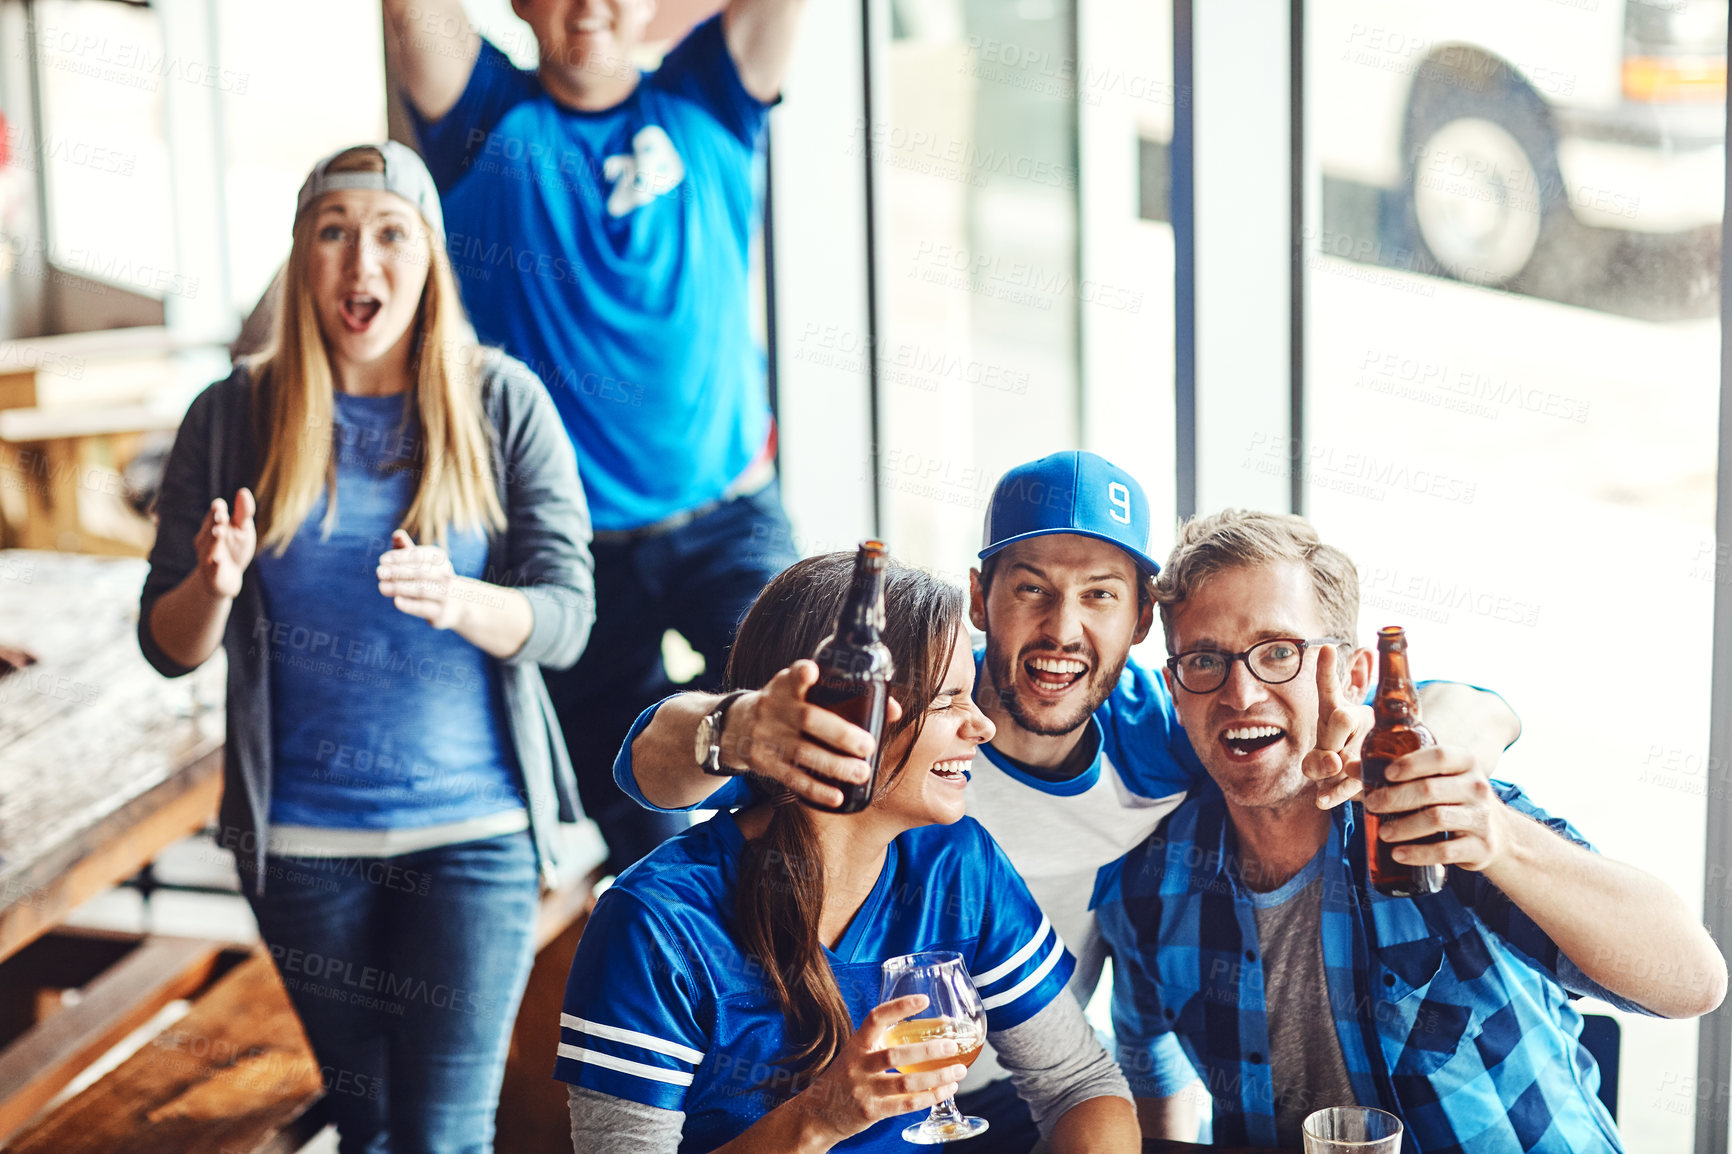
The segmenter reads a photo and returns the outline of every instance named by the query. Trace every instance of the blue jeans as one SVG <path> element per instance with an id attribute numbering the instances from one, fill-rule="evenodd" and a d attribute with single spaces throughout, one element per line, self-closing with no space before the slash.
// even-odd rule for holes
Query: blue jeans
<path id="1" fill-rule="evenodd" d="M 529 833 L 523 832 L 387 858 L 268 858 L 264 895 L 249 895 L 259 926 L 321 1067 L 331 1119 L 339 1130 L 341 1154 L 489 1154 L 511 1031 L 531 966 L 539 901 L 538 864 Z"/>
<path id="2" fill-rule="evenodd" d="M 598 541 L 594 546 L 597 618 L 584 654 L 571 670 L 542 670 L 570 753 L 585 814 L 596 821 L 608 843 L 610 858 L 606 870 L 616 874 L 687 825 L 685 817 L 644 810 L 614 785 L 613 763 L 625 736 L 641 710 L 680 689 L 709 689 L 719 684 L 737 624 L 768 580 L 799 558 L 780 499 L 779 483 L 773 482 L 759 492 L 727 502 L 700 518 L 667 532 L 623 542 Z M 662 659 L 662 638 L 667 629 L 675 629 L 705 658 L 705 672 L 694 684 L 676 685 L 669 678 Z"/>

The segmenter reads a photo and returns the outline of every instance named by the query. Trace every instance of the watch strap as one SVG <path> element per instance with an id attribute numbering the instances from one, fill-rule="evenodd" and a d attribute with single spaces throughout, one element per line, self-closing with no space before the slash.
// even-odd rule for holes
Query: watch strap
<path id="1" fill-rule="evenodd" d="M 750 691 L 736 690 L 724 696 L 709 714 L 710 749 L 708 756 L 699 764 L 704 773 L 712 776 L 733 777 L 746 772 L 745 768 L 732 768 L 722 764 L 720 754 L 727 712 L 737 699 Z"/>

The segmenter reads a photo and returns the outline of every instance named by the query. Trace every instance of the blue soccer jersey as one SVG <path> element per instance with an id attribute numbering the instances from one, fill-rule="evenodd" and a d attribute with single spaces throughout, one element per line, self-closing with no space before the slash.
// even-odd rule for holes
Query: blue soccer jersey
<path id="1" fill-rule="evenodd" d="M 436 123 L 416 118 L 423 154 L 440 190 L 451 258 L 469 314 L 483 342 L 501 345 L 544 380 L 578 449 L 580 469 L 596 530 L 621 530 L 649 524 L 716 498 L 765 450 L 771 428 L 763 361 L 751 335 L 748 283 L 749 244 L 758 214 L 756 148 L 767 108 L 743 88 L 716 17 L 700 25 L 619 106 L 598 112 L 574 111 L 552 101 L 533 72 L 520 70 L 486 41 L 459 102 Z"/>
<path id="2" fill-rule="evenodd" d="M 671 839 L 629 870 L 600 898 L 579 944 L 568 979 L 555 1077 L 573 1084 L 649 1106 L 686 1113 L 681 1150 L 708 1151 L 735 1138 L 787 1096 L 791 1079 L 783 1060 L 793 1048 L 759 962 L 744 952 L 730 931 L 743 837 L 731 814 L 723 813 Z M 892 841 L 879 880 L 834 949 L 825 952 L 856 1027 L 880 999 L 880 965 L 888 958 L 929 949 L 960 952 L 982 997 L 990 1034 L 1021 1024 L 1060 995 L 1075 963 L 1002 852 L 979 824 L 966 817 L 954 825 L 912 829 Z M 902 1151 L 900 1133 L 918 1114 L 883 1121 L 835 1147 L 848 1150 Z"/>

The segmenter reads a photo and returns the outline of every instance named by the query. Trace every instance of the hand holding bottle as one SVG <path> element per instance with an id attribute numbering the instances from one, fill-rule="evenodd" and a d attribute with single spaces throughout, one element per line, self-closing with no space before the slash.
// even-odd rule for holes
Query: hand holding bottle
<path id="1" fill-rule="evenodd" d="M 818 679 L 818 667 L 814 661 L 800 660 L 776 674 L 763 689 L 748 693 L 732 706 L 724 729 L 722 762 L 726 765 L 739 766 L 784 786 L 804 800 L 831 810 L 842 804 L 842 792 L 834 783 L 863 783 L 872 776 L 869 761 L 874 745 L 870 732 L 827 709 L 807 701 L 807 695 Z M 894 698 L 888 698 L 886 723 L 899 719 L 902 710 Z"/>

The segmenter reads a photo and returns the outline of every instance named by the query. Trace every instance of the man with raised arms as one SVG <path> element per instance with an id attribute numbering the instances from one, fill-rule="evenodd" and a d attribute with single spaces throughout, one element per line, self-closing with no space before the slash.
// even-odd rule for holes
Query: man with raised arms
<path id="1" fill-rule="evenodd" d="M 760 215 L 757 144 L 788 67 L 804 0 L 730 0 L 669 51 L 653 73 L 637 68 L 656 0 L 513 0 L 538 45 L 539 66 L 521 70 L 471 26 L 460 0 L 384 0 L 388 40 L 426 162 L 440 190 L 452 264 L 477 333 L 527 364 L 546 384 L 574 444 L 594 526 L 596 622 L 583 658 L 569 671 L 546 671 L 547 686 L 575 767 L 583 808 L 601 827 L 619 871 L 683 825 L 633 805 L 612 784 L 611 765 L 620 740 L 641 709 L 674 690 L 661 660 L 664 633 L 675 628 L 704 656 L 708 678 L 719 679 L 736 623 L 768 579 L 796 559 L 776 480 L 773 427 L 761 353 L 750 330 L 749 249 Z M 357 320 L 373 306 L 359 299 Z"/>

